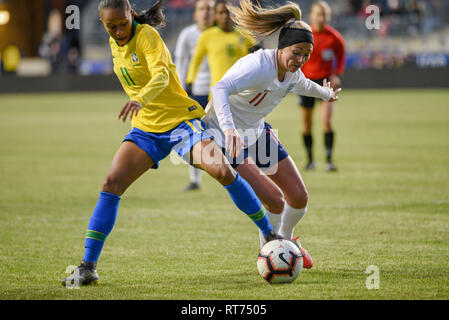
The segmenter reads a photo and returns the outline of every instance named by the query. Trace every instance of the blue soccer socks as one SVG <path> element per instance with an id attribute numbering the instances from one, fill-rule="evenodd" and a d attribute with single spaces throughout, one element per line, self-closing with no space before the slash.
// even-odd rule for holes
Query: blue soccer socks
<path id="1" fill-rule="evenodd" d="M 232 199 L 238 208 L 249 216 L 259 228 L 262 232 L 264 236 L 267 236 L 273 228 L 266 214 L 261 202 L 250 185 L 237 173 L 236 179 L 233 183 L 229 185 L 224 187 L 229 193 Z"/>
<path id="2" fill-rule="evenodd" d="M 98 260 L 105 241 L 107 237 L 112 230 L 116 220 L 121 197 L 107 192 L 100 192 L 100 196 L 89 223 L 85 241 L 85 252 L 83 260 L 86 262 L 96 263 Z M 261 202 L 249 184 L 237 173 L 235 181 L 231 184 L 223 187 L 229 192 L 231 198 L 239 209 L 249 216 L 259 228 L 265 236 L 269 234 L 273 228 L 265 211 Z"/>
<path id="3" fill-rule="evenodd" d="M 100 196 L 89 223 L 85 243 L 85 252 L 83 260 L 86 262 L 97 262 L 104 244 L 104 242 L 114 226 L 118 211 L 119 204 L 121 197 L 107 192 L 100 192 Z"/>

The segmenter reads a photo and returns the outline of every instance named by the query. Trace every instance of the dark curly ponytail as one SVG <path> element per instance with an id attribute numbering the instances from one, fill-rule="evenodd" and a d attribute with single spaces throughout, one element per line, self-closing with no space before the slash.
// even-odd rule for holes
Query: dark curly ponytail
<path id="1" fill-rule="evenodd" d="M 134 18 L 136 22 L 143 24 L 148 24 L 154 27 L 161 27 L 165 26 L 165 15 L 163 14 L 162 7 L 164 3 L 165 0 L 158 0 L 152 7 L 148 9 L 143 11 Z"/>
<path id="2" fill-rule="evenodd" d="M 152 7 L 139 13 L 134 16 L 135 21 L 141 24 L 146 24 L 150 25 L 154 27 L 161 27 L 165 26 L 165 17 L 162 11 L 162 7 L 165 0 L 158 0 Z M 101 0 L 98 6 L 98 10 L 100 13 L 102 9 L 106 8 L 110 8 L 131 9 L 131 5 L 128 0 Z"/>

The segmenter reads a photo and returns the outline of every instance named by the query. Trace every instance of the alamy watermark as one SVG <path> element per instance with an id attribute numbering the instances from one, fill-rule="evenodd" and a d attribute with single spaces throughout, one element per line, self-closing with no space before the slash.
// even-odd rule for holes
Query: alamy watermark
<path id="1" fill-rule="evenodd" d="M 80 278 L 79 269 L 74 265 L 70 265 L 66 267 L 65 273 L 71 275 L 65 279 L 65 287 L 68 289 L 80 289 Z"/>
<path id="2" fill-rule="evenodd" d="M 380 8 L 375 5 L 370 5 L 365 8 L 365 13 L 368 15 L 365 20 L 365 27 L 369 30 L 374 30 L 372 29 L 380 30 Z M 70 5 L 66 7 L 65 12 L 67 16 L 65 20 L 65 27 L 70 30 L 75 29 L 80 29 L 80 8 L 76 5 Z"/>
<path id="3" fill-rule="evenodd" d="M 75 29 L 79 30 L 80 28 L 80 10 L 78 6 L 74 5 L 69 5 L 68 7 L 67 5 L 65 12 L 68 16 L 66 18 L 65 23 L 65 27 L 70 30 Z"/>
<path id="4" fill-rule="evenodd" d="M 365 8 L 365 13 L 369 15 L 365 20 L 365 26 L 368 30 L 372 30 L 374 29 L 379 30 L 380 28 L 380 10 L 378 6 L 374 5 L 370 5 Z"/>
<path id="5" fill-rule="evenodd" d="M 370 265 L 366 268 L 365 273 L 368 274 L 368 275 L 366 279 L 366 288 L 369 290 L 377 289 L 376 290 L 380 289 L 380 271 L 378 266 L 374 265 Z"/>

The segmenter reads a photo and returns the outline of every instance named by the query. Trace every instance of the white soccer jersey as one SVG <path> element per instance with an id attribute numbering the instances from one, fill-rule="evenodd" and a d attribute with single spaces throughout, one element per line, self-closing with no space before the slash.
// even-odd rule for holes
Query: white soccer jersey
<path id="1" fill-rule="evenodd" d="M 328 101 L 331 97 L 331 90 L 323 87 L 306 78 L 300 69 L 294 73 L 287 72 L 283 82 L 278 81 L 277 56 L 277 50 L 269 49 L 261 49 L 256 52 L 248 55 L 238 60 L 212 89 L 213 98 L 209 103 L 203 120 L 208 128 L 225 130 L 236 128 L 248 146 L 254 143 L 262 133 L 264 125 L 264 117 L 268 115 L 290 91 L 301 95 L 319 98 Z M 223 139 L 216 139 L 217 143 L 223 146 Z"/>
<path id="2" fill-rule="evenodd" d="M 197 41 L 202 31 L 199 28 L 196 24 L 187 27 L 182 30 L 178 38 L 175 51 L 175 63 L 182 86 L 185 88 L 185 81 L 187 76 L 189 65 L 195 49 Z M 197 76 L 192 86 L 192 92 L 194 95 L 207 96 L 209 95 L 210 79 L 210 73 L 206 56 L 202 62 Z"/>

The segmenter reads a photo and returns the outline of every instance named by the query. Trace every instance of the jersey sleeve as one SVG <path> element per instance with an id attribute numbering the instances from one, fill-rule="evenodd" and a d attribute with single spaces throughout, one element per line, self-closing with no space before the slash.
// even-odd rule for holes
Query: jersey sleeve
<path id="1" fill-rule="evenodd" d="M 307 78 L 303 75 L 301 70 L 299 70 L 300 74 L 299 80 L 293 89 L 293 92 L 299 95 L 312 97 L 319 98 L 325 101 L 329 101 L 331 97 L 331 90 L 320 85 Z"/>
<path id="2" fill-rule="evenodd" d="M 151 80 L 141 89 L 139 93 L 131 99 L 138 101 L 143 107 L 147 105 L 167 87 L 169 83 L 169 72 L 168 70 L 170 62 L 170 57 L 168 51 L 159 34 L 154 28 L 144 28 L 141 32 L 137 41 L 137 50 L 143 53 L 147 62 L 148 70 L 151 76 Z"/>
<path id="3" fill-rule="evenodd" d="M 202 33 L 198 39 L 197 44 L 195 48 L 194 53 L 191 60 L 189 65 L 186 79 L 186 83 L 190 83 L 189 84 L 194 82 L 198 73 L 203 60 L 207 53 L 207 46 L 208 40 L 207 35 L 206 33 Z"/>
<path id="4" fill-rule="evenodd" d="M 223 131 L 229 129 L 235 129 L 235 128 L 229 103 L 229 96 L 249 89 L 261 87 L 266 80 L 266 79 L 270 79 L 270 76 L 260 62 L 255 54 L 250 54 L 237 61 L 226 73 L 223 77 L 212 89 L 212 96 L 214 109 L 218 119 L 220 127 Z"/>
<path id="5" fill-rule="evenodd" d="M 191 55 L 190 51 L 188 47 L 188 41 L 186 29 L 184 29 L 180 34 L 177 40 L 175 51 L 175 64 L 177 68 L 179 78 L 184 89 L 190 60 L 191 59 Z"/>

